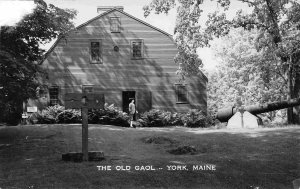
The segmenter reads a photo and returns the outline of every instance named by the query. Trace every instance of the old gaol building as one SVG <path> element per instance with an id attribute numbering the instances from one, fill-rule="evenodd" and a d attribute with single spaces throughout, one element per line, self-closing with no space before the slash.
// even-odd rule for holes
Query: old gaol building
<path id="1" fill-rule="evenodd" d="M 187 79 L 184 83 L 179 82 L 176 72 L 178 66 L 174 62 L 174 57 L 178 51 L 171 35 L 125 12 L 122 7 L 98 7 L 97 11 L 99 15 L 74 29 L 66 35 L 60 37 L 49 50 L 41 64 L 47 73 L 47 75 L 44 79 L 44 86 L 41 87 L 39 99 L 34 101 L 30 100 L 28 106 L 36 106 L 40 109 L 46 106 L 59 104 L 64 105 L 64 96 L 66 93 L 83 92 L 104 94 L 106 103 L 110 104 L 114 104 L 126 111 L 129 103 L 129 99 L 136 99 L 137 111 L 142 112 L 155 108 L 159 109 L 179 112 L 183 112 L 193 108 L 201 109 L 205 111 L 207 107 L 206 96 L 207 98 L 206 89 L 207 79 L 204 74 L 200 73 Z"/>

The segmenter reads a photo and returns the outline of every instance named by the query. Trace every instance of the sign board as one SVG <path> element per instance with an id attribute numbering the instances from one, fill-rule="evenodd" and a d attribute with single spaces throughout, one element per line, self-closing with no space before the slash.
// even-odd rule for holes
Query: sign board
<path id="1" fill-rule="evenodd" d="M 31 112 L 37 112 L 37 107 L 35 106 L 33 107 L 27 107 L 27 112 L 33 113 Z"/>
<path id="2" fill-rule="evenodd" d="M 77 109 L 85 107 L 87 108 L 102 109 L 104 108 L 104 104 L 105 100 L 104 98 L 104 94 L 100 94 L 82 93 L 66 93 L 65 96 L 64 100 L 65 102 L 65 107 L 68 109 Z"/>
<path id="3" fill-rule="evenodd" d="M 28 115 L 24 113 L 22 115 L 23 120 L 24 119 L 28 118 Z"/>

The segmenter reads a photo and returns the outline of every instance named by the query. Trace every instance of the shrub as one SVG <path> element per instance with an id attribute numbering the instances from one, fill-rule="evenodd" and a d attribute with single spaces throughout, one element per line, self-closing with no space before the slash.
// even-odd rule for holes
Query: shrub
<path id="1" fill-rule="evenodd" d="M 172 115 L 172 119 L 170 120 L 170 124 L 173 125 L 183 125 L 183 123 L 182 118 L 184 114 L 180 113 L 173 113 Z"/>
<path id="2" fill-rule="evenodd" d="M 165 126 L 169 125 L 170 121 L 172 117 L 172 116 L 171 112 L 162 111 L 157 109 L 153 109 L 149 111 L 142 114 L 140 119 L 139 121 L 143 126 L 150 127 L 154 127 Z"/>
<path id="3" fill-rule="evenodd" d="M 33 123 L 35 119 L 36 121 L 37 119 L 37 123 L 44 124 L 51 124 L 56 123 L 57 117 L 60 113 L 64 111 L 64 107 L 59 105 L 54 105 L 56 106 L 50 106 L 43 110 L 32 114 L 31 115 L 29 118 L 29 122 Z"/>
<path id="4" fill-rule="evenodd" d="M 147 127 L 155 127 L 166 126 L 183 125 L 182 118 L 182 114 L 178 113 L 172 113 L 168 111 L 164 111 L 156 109 L 153 109 L 149 111 L 142 114 L 140 119 L 138 121 L 142 126 Z"/>
<path id="5" fill-rule="evenodd" d="M 141 126 L 148 127 L 157 127 L 166 126 L 183 125 L 187 127 L 206 127 L 206 126 L 214 124 L 214 121 L 213 116 L 206 116 L 201 110 L 193 109 L 191 110 L 187 113 L 174 113 L 172 114 L 171 112 L 154 109 L 151 110 L 142 114 L 141 117 L 138 121 Z"/>
<path id="6" fill-rule="evenodd" d="M 56 118 L 59 114 L 65 110 L 65 107 L 64 106 L 56 105 L 54 106 L 50 106 L 45 109 L 45 111 L 49 113 L 51 115 Z"/>
<path id="7" fill-rule="evenodd" d="M 159 127 L 166 126 L 183 125 L 187 127 L 205 127 L 213 125 L 215 122 L 215 118 L 212 116 L 206 116 L 202 111 L 195 109 L 190 110 L 187 114 L 179 113 L 172 113 L 168 111 L 164 111 L 156 109 L 151 110 L 143 113 L 140 119 L 138 119 L 137 124 L 144 127 Z M 55 106 L 51 106 L 30 116 L 29 121 L 33 124 L 37 119 L 37 123 L 43 124 L 64 123 L 81 123 L 81 111 L 73 109 L 66 109 L 62 106 L 57 105 Z M 122 111 L 119 107 L 115 107 L 114 104 L 109 105 L 106 103 L 103 109 L 95 109 L 89 110 L 88 115 L 88 119 L 89 123 L 100 124 L 108 124 L 120 126 L 128 127 L 130 118 L 128 114 Z"/>
<path id="8" fill-rule="evenodd" d="M 34 120 L 37 120 L 37 123 L 43 124 L 64 123 L 80 123 L 81 121 L 81 112 L 80 110 L 70 109 L 66 109 L 62 106 L 57 105 L 55 106 L 50 106 L 43 110 L 33 114 L 30 116 L 29 121 L 34 124 Z M 89 109 L 88 116 L 89 123 L 108 124 L 116 125 L 121 126 L 129 126 L 129 116 L 119 108 L 114 106 L 113 104 L 109 106 L 106 103 L 104 109 L 94 109 L 90 110 Z"/>
<path id="9" fill-rule="evenodd" d="M 206 117 L 202 111 L 200 110 L 194 109 L 192 109 L 182 117 L 182 120 L 184 124 L 184 126 L 189 127 L 206 127 L 206 121 L 207 121 Z"/>
<path id="10" fill-rule="evenodd" d="M 123 112 L 119 107 L 114 106 L 114 104 L 108 105 L 106 102 L 104 108 L 105 109 L 94 109 L 89 111 L 89 122 L 91 123 L 106 124 L 110 124 L 120 126 L 129 126 L 129 120 L 130 118 L 127 113 Z"/>
<path id="11" fill-rule="evenodd" d="M 34 123 L 36 119 L 38 124 L 45 124 L 64 123 L 78 123 L 81 119 L 80 111 L 71 109 L 65 109 L 63 106 L 57 105 L 53 106 L 50 106 L 45 109 L 41 111 L 39 111 L 30 115 L 29 119 L 28 119 L 30 123 Z"/>
<path id="12" fill-rule="evenodd" d="M 88 111 L 88 122 L 91 123 L 96 124 L 100 122 L 100 118 L 104 116 L 105 116 L 105 110 L 101 109 L 92 109 Z"/>
<path id="13" fill-rule="evenodd" d="M 208 115 L 206 117 L 206 127 L 209 127 L 214 126 L 220 124 L 220 121 L 216 119 L 216 115 L 210 112 L 208 112 Z"/>
<path id="14" fill-rule="evenodd" d="M 81 111 L 73 109 L 67 109 L 63 111 L 58 114 L 56 118 L 56 123 L 80 123 L 81 121 Z"/>
<path id="15" fill-rule="evenodd" d="M 37 123 L 44 124 L 50 124 L 55 123 L 55 117 L 52 116 L 54 115 L 51 115 L 48 111 L 44 110 L 40 111 L 34 114 L 37 120 Z"/>

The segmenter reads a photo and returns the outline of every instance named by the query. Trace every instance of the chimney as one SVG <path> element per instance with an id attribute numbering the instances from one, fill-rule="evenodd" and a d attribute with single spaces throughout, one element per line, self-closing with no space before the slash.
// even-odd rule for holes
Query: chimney
<path id="1" fill-rule="evenodd" d="M 112 9 L 118 9 L 119 11 L 123 11 L 124 9 L 124 7 L 122 6 L 98 6 L 97 9 L 97 13 L 100 14 L 101 14 L 108 11 Z"/>

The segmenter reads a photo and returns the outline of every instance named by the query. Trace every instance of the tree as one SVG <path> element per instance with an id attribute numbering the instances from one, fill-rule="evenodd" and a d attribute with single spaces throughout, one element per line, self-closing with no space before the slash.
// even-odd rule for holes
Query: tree
<path id="1" fill-rule="evenodd" d="M 286 84 L 287 78 L 285 78 L 282 69 L 277 69 L 281 65 L 279 59 L 272 59 L 275 57 L 264 56 L 266 55 L 261 52 L 256 51 L 255 47 L 257 32 L 259 31 L 256 30 L 247 31 L 240 28 L 231 30 L 227 36 L 222 37 L 218 40 L 215 40 L 210 44 L 215 56 L 219 63 L 216 72 L 209 73 L 208 96 L 209 106 L 211 109 L 215 109 L 233 105 L 237 97 L 241 97 L 245 105 L 253 105 L 259 103 L 268 103 L 281 100 L 286 99 L 287 89 Z M 276 115 L 276 112 L 271 112 L 265 114 L 270 121 L 273 121 Z"/>
<path id="2" fill-rule="evenodd" d="M 197 56 L 196 49 L 198 46 L 194 39 L 194 35 L 198 33 L 200 26 L 195 24 L 201 13 L 200 9 L 191 10 L 189 3 L 183 3 L 179 10 L 178 8 L 177 16 L 177 20 L 175 30 L 175 37 L 176 35 L 175 41 L 177 45 L 178 50 L 179 50 L 178 54 L 174 57 L 175 63 L 179 64 L 179 68 L 177 74 L 179 74 L 183 79 L 191 74 L 196 74 L 200 71 L 199 68 L 203 66 L 201 59 Z M 144 7 L 144 13 L 145 17 L 149 15 L 151 11 L 155 9 L 156 13 L 160 13 L 162 12 L 166 13 L 175 6 L 175 0 L 153 0 L 151 4 Z"/>
<path id="3" fill-rule="evenodd" d="M 68 31 L 74 27 L 73 23 L 71 21 L 76 15 L 76 11 L 67 9 L 61 9 L 51 4 L 47 5 L 43 0 L 35 0 L 36 6 L 32 13 L 27 15 L 19 22 L 14 26 L 5 26 L 1 27 L 0 42 L 0 74 L 0 104 L 2 119 L 0 117 L 0 121 L 7 121 L 16 124 L 21 116 L 22 108 L 22 103 L 31 97 L 35 97 L 36 91 L 35 93 L 36 88 L 39 84 L 37 75 L 42 73 L 37 64 L 43 56 L 44 51 L 40 47 L 41 44 L 47 43 Z"/>
<path id="4" fill-rule="evenodd" d="M 296 0 L 237 0 L 240 2 L 245 3 L 252 8 L 252 13 L 246 13 L 240 10 L 236 13 L 236 17 L 230 20 L 226 18 L 225 12 L 229 10 L 231 1 L 229 0 L 215 0 L 223 8 L 223 12 L 216 11 L 208 15 L 208 20 L 205 29 L 198 25 L 198 21 L 201 15 L 203 2 L 202 0 L 178 0 L 179 5 L 177 11 L 177 22 L 175 28 L 175 37 L 181 39 L 187 39 L 185 42 L 194 48 L 205 46 L 209 46 L 209 42 L 216 37 L 226 36 L 232 28 L 242 27 L 246 30 L 251 30 L 255 29 L 259 31 L 256 40 L 255 48 L 266 56 L 272 57 L 273 60 L 277 58 L 281 61 L 279 66 L 286 75 L 288 79 L 286 84 L 288 88 L 288 98 L 292 98 L 299 97 L 300 89 L 300 73 L 299 62 L 300 54 L 299 50 L 300 30 L 300 3 Z M 153 0 L 150 4 L 144 7 L 146 17 L 154 9 L 156 13 L 167 12 L 176 5 L 175 0 Z M 288 123 L 299 123 L 299 110 L 293 109 L 289 109 L 288 118 Z M 267 75 L 268 70 L 265 71 Z"/>

